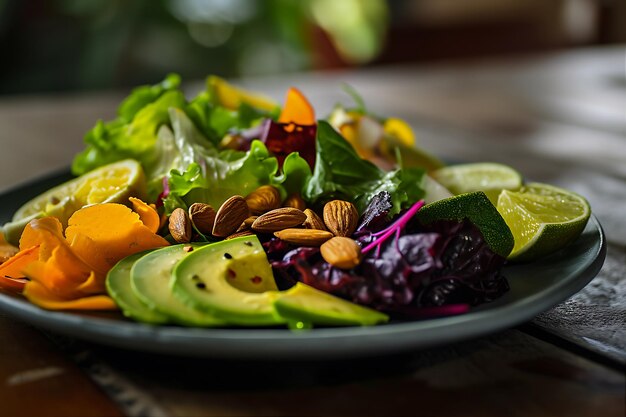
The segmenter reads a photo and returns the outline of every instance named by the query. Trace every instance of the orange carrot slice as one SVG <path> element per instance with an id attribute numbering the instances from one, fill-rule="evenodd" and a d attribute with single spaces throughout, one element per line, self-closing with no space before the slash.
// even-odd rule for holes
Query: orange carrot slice
<path id="1" fill-rule="evenodd" d="M 43 217 L 45 218 L 35 219 L 28 223 L 24 230 L 20 239 L 20 251 L 37 245 L 40 246 L 39 259 L 48 259 L 54 249 L 61 244 L 65 243 L 63 232 L 63 228 L 59 220 L 54 217 Z"/>
<path id="2" fill-rule="evenodd" d="M 0 266 L 0 287 L 7 290 L 20 292 L 22 291 L 26 282 L 23 271 L 26 266 L 32 262 L 37 260 L 39 255 L 39 244 L 30 248 L 21 251 L 2 264 Z"/>
<path id="3" fill-rule="evenodd" d="M 87 263 L 79 256 L 75 253 L 62 234 L 62 227 L 60 223 L 56 218 L 50 217 L 32 220 L 28 225 L 27 225 L 20 241 L 20 245 L 32 242 L 39 242 L 40 246 L 37 261 L 48 264 L 50 268 L 48 280 L 50 285 L 56 287 L 61 287 L 70 283 L 79 284 L 83 282 L 95 268 L 91 265 Z M 43 282 L 47 280 L 39 275 L 36 278 Z M 97 271 L 103 275 L 106 274 L 107 270 Z"/>
<path id="4" fill-rule="evenodd" d="M 77 211 L 70 217 L 66 231 L 66 238 L 77 255 L 97 271 L 107 271 L 123 258 L 137 252 L 170 245 L 165 239 L 153 232 L 142 223 L 138 214 L 121 204 L 109 203 L 89 206 Z"/>
<path id="5" fill-rule="evenodd" d="M 2 281 L 7 287 L 22 289 L 25 296 L 32 302 L 46 309 L 61 310 L 76 309 L 104 310 L 116 308 L 115 303 L 105 293 L 105 274 L 122 258 L 137 252 L 169 245 L 167 241 L 155 233 L 160 221 L 157 212 L 141 200 L 134 199 L 133 204 L 138 213 L 121 204 L 109 203 L 85 207 L 75 212 L 70 218 L 64 237 L 61 223 L 56 218 L 48 217 L 31 221 L 26 227 L 20 241 L 21 250 L 14 261 L 7 261 L 1 267 L 6 271 L 13 273 L 17 271 L 31 280 L 24 284 L 6 280 Z"/>
<path id="6" fill-rule="evenodd" d="M 60 297 L 67 298 L 74 298 L 81 297 L 88 294 L 79 288 L 95 274 L 90 268 L 77 258 L 70 252 L 66 251 L 63 247 L 59 247 L 54 252 L 52 257 L 45 261 L 36 261 L 32 262 L 25 267 L 23 271 L 26 276 L 32 281 L 38 282 L 43 285 L 52 293 Z M 99 275 L 100 280 L 104 280 L 103 276 Z"/>
<path id="7" fill-rule="evenodd" d="M 301 125 L 312 125 L 316 123 L 314 110 L 310 103 L 302 93 L 298 89 L 291 87 L 287 92 L 285 101 L 285 105 L 279 117 L 278 122 L 283 123 L 293 123 Z"/>
<path id="8" fill-rule="evenodd" d="M 36 281 L 28 282 L 24 290 L 24 294 L 30 301 L 39 306 L 51 310 L 116 310 L 118 305 L 109 297 L 105 295 L 98 295 L 69 299 L 60 297 L 49 290 L 43 285 Z"/>
<path id="9" fill-rule="evenodd" d="M 158 212 L 152 206 L 147 204 L 141 200 L 134 197 L 129 198 L 133 206 L 133 210 L 138 213 L 141 221 L 148 229 L 154 233 L 158 232 L 160 225 L 160 218 Z"/>

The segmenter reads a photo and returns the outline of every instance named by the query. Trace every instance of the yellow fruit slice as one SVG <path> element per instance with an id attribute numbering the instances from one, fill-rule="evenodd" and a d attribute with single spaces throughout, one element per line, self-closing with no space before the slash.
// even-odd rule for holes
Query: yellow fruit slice
<path id="1" fill-rule="evenodd" d="M 222 106 L 232 110 L 238 110 L 241 104 L 245 103 L 255 108 L 271 112 L 280 107 L 276 102 L 266 96 L 259 94 L 251 93 L 245 90 L 236 87 L 230 84 L 220 77 L 214 76 L 210 76 L 207 80 L 207 89 L 214 94 Z"/>
<path id="2" fill-rule="evenodd" d="M 518 261 L 530 261 L 557 251 L 575 240 L 583 231 L 588 221 L 591 211 L 589 204 L 582 196 L 564 189 L 540 183 L 532 183 L 522 187 L 518 192 L 506 190 L 502 191 L 498 199 L 497 208 L 514 235 L 515 245 L 508 259 Z"/>
<path id="3" fill-rule="evenodd" d="M 452 165 L 438 169 L 430 173 L 433 178 L 455 195 L 477 191 L 483 191 L 494 205 L 497 203 L 498 196 L 503 189 L 510 190 L 518 190 L 522 185 L 522 177 L 520 173 L 508 166 L 496 163 L 472 163 L 466 164 Z"/>
<path id="4" fill-rule="evenodd" d="M 384 123 L 383 127 L 385 134 L 390 135 L 396 138 L 403 144 L 409 147 L 413 147 L 415 144 L 415 136 L 409 124 L 403 120 L 398 118 L 388 118 Z"/>
<path id="5" fill-rule="evenodd" d="M 141 166 L 137 161 L 128 159 L 98 168 L 83 175 L 53 188 L 29 201 L 16 211 L 13 217 L 14 222 L 39 214 L 55 216 L 65 225 L 70 216 L 77 210 L 84 206 L 93 204 L 115 202 L 128 204 L 128 198 L 132 196 L 145 199 L 146 187 L 145 177 Z"/>

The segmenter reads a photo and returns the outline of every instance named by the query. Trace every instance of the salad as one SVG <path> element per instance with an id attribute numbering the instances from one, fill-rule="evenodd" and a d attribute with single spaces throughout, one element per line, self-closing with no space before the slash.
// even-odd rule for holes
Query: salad
<path id="1" fill-rule="evenodd" d="M 358 94 L 349 88 L 354 106 L 337 105 L 329 116 L 320 118 L 304 95 L 296 88 L 288 89 L 283 106 L 262 95 L 242 90 L 213 75 L 207 79 L 206 89 L 189 101 L 182 93 L 178 75 L 170 75 L 158 85 L 137 87 L 119 106 L 116 120 L 98 122 L 85 136 L 86 148 L 73 160 L 72 171 L 77 177 L 25 203 L 4 226 L 0 246 L 0 290 L 18 293 L 40 307 L 53 310 L 121 310 L 125 316 L 144 323 L 195 326 L 286 326 L 297 329 L 331 325 L 366 325 L 467 313 L 474 306 L 497 299 L 510 289 L 502 267 L 509 262 L 532 262 L 559 250 L 580 236 L 590 215 L 589 203 L 576 193 L 546 184 L 528 183 L 513 168 L 497 163 L 473 163 L 448 166 L 418 146 L 411 127 L 401 119 L 382 117 L 369 111 Z"/>

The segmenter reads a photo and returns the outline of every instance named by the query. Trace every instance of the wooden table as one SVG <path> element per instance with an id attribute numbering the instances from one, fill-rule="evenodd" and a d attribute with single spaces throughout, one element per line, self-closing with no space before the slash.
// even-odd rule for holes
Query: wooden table
<path id="1" fill-rule="evenodd" d="M 322 115 L 337 101 L 350 101 L 340 90 L 340 83 L 347 82 L 360 91 L 373 112 L 402 117 L 411 122 L 423 146 L 449 160 L 496 161 L 512 165 L 532 179 L 568 187 L 588 197 L 607 234 L 608 256 L 600 273 L 583 291 L 524 325 L 483 338 L 398 356 L 318 363 L 313 362 L 193 360 L 134 353 L 103 347 L 48 334 L 0 314 L 0 416 L 77 416 L 144 415 L 157 416 L 314 415 L 623 416 L 625 411 L 626 315 L 626 107 L 625 47 L 621 46 L 479 62 L 451 63 L 428 67 L 392 67 L 361 71 L 342 71 L 244 80 L 243 84 L 281 98 L 286 87 L 297 84 L 308 96 Z M 0 192 L 68 165 L 74 154 L 82 148 L 81 137 L 97 118 L 111 118 L 123 94 L 106 93 L 65 96 L 11 97 L 0 99 Z M 200 85 L 188 85 L 190 92 L 199 90 Z"/>

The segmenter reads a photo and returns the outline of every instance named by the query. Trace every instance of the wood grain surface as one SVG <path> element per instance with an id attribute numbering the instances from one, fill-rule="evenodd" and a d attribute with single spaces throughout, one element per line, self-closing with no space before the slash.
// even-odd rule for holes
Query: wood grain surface
<path id="1" fill-rule="evenodd" d="M 64 354 L 50 341 L 45 338 L 39 331 L 5 316 L 0 313 L 0 333 L 1 337 L 0 350 L 0 416 L 31 416 L 44 417 L 61 416 L 92 417 L 121 416 L 122 414 L 117 405 L 105 395 L 103 391 Z"/>
<path id="2" fill-rule="evenodd" d="M 624 410 L 624 376 L 619 372 L 588 360 L 516 330 L 510 330 L 489 337 L 400 356 L 379 357 L 357 360 L 316 362 L 292 361 L 270 358 L 266 362 L 193 359 L 159 356 L 94 347 L 87 349 L 91 356 L 85 368 L 88 373 L 95 368 L 100 375 L 103 369 L 96 364 L 106 364 L 105 388 L 110 390 L 118 384 L 125 389 L 112 390 L 126 394 L 125 402 L 133 406 L 126 411 L 130 415 L 137 415 L 133 410 L 150 409 L 154 413 L 177 416 L 380 416 L 412 415 L 429 416 L 599 416 L 621 416 Z M 85 348 L 75 343 L 67 352 L 84 352 Z"/>

